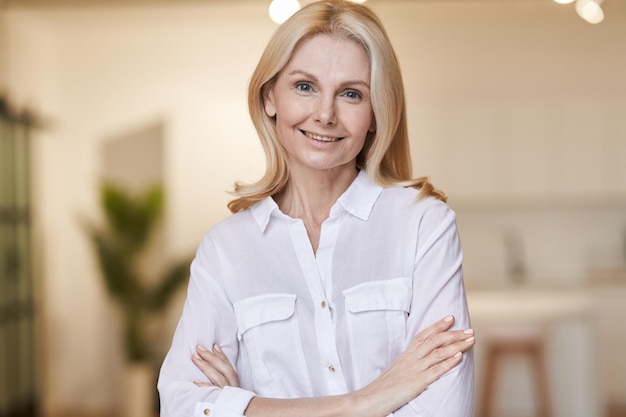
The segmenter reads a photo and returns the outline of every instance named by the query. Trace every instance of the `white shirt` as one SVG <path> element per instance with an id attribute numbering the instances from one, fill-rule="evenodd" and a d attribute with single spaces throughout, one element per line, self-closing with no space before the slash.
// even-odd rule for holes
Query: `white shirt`
<path id="1" fill-rule="evenodd" d="M 217 224 L 207 232 L 193 261 L 187 299 L 169 352 L 162 366 L 159 381 L 162 417 L 232 417 L 241 416 L 253 396 L 280 398 L 307 397 L 341 394 L 361 388 L 376 378 L 405 348 L 417 333 L 448 314 L 454 314 L 456 330 L 470 327 L 461 266 L 463 257 L 453 211 L 442 202 L 432 198 L 417 200 L 417 190 L 410 188 L 384 188 L 369 181 L 362 171 L 332 208 L 329 217 L 322 225 L 318 251 L 314 253 L 302 221 L 283 214 L 272 198 L 267 198 Z M 414 400 L 392 414 L 396 417 L 472 417 L 474 390 L 472 355 L 467 353 L 459 365 L 430 386 Z M 242 388 L 196 387 L 192 380 L 208 380 L 190 359 L 198 344 L 210 348 L 214 343 L 218 344 L 236 367 Z"/>

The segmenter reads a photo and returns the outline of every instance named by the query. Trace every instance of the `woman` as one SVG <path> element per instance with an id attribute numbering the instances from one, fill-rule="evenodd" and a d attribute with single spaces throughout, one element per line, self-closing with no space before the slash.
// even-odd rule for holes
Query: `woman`
<path id="1" fill-rule="evenodd" d="M 380 21 L 366 7 L 349 2 L 325 1 L 307 5 L 278 29 L 261 58 L 249 85 L 249 108 L 267 157 L 267 174 L 254 185 L 236 184 L 237 198 L 228 204 L 234 215 L 213 227 L 204 238 L 193 263 L 187 301 L 159 379 L 162 416 L 382 416 L 470 417 L 473 409 L 473 363 L 468 351 L 475 343 L 468 316 L 461 270 L 462 255 L 453 213 L 444 203 L 445 198 L 424 178 L 412 180 L 403 89 L 398 62 Z"/>

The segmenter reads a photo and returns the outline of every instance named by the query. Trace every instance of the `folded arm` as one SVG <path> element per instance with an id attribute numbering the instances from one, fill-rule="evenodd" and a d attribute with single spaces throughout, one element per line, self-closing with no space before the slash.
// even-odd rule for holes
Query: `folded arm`
<path id="1" fill-rule="evenodd" d="M 462 360 L 463 354 L 474 345 L 473 331 L 470 329 L 462 331 L 448 331 L 454 323 L 454 317 L 448 316 L 426 329 L 415 337 L 404 352 L 392 363 L 388 369 L 371 383 L 363 388 L 349 394 L 325 397 L 290 399 L 277 399 L 253 397 L 245 411 L 245 417 L 290 417 L 303 415 L 309 417 L 384 417 L 419 395 L 430 385 L 459 364 Z M 193 358 L 194 363 L 208 377 L 209 381 L 196 381 L 197 386 L 212 387 L 228 387 L 237 382 L 236 373 L 217 345 L 211 351 L 199 347 Z"/>
<path id="2" fill-rule="evenodd" d="M 445 314 L 453 314 L 456 319 L 453 329 L 466 329 L 471 328 L 463 280 L 462 268 L 463 254 L 458 234 L 454 212 L 443 203 L 437 202 L 430 207 L 422 217 L 419 232 L 417 250 L 415 258 L 413 297 L 411 309 L 407 324 L 408 329 L 406 344 L 410 343 L 411 339 L 435 320 Z M 427 390 L 394 413 L 394 417 L 414 417 L 418 416 L 439 417 L 472 417 L 474 402 L 474 383 L 473 352 L 464 354 L 460 364 L 431 384 Z"/>

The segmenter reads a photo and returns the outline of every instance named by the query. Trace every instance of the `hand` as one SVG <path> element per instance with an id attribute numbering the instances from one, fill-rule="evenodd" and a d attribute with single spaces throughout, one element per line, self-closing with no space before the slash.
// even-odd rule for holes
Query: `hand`
<path id="1" fill-rule="evenodd" d="M 215 386 L 221 388 L 226 386 L 239 387 L 239 380 L 238 375 L 230 363 L 228 359 L 217 344 L 214 344 L 211 352 L 202 346 L 198 346 L 195 353 L 192 356 L 192 361 L 207 377 L 210 382 L 194 381 L 194 384 L 198 386 Z"/>
<path id="2" fill-rule="evenodd" d="M 470 349 L 475 343 L 474 333 L 472 329 L 455 331 L 448 331 L 454 322 L 454 318 L 449 316 L 432 325 L 417 335 L 406 349 L 380 376 L 367 386 L 360 390 L 355 392 L 356 406 L 363 407 L 364 413 L 359 415 L 386 415 L 396 410 L 418 396 L 430 385 L 461 362 L 463 353 Z"/>

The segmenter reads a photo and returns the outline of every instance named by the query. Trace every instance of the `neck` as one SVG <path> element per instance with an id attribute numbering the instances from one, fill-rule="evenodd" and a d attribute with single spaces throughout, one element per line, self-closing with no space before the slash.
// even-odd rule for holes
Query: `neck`
<path id="1" fill-rule="evenodd" d="M 319 171 L 314 173 L 290 172 L 290 178 L 286 188 L 276 199 L 278 205 L 283 213 L 295 218 L 299 218 L 307 222 L 320 225 L 330 215 L 330 210 L 337 200 L 356 178 L 358 172 L 355 167 L 350 169 Z"/>
<path id="2" fill-rule="evenodd" d="M 321 171 L 305 173 L 291 171 L 289 182 L 284 192 L 275 198 L 282 212 L 293 218 L 298 218 L 302 220 L 307 232 L 313 252 L 316 253 L 319 245 L 322 224 L 329 216 L 332 207 L 340 196 L 350 185 L 356 177 L 357 171 L 355 167 L 348 169 Z"/>

